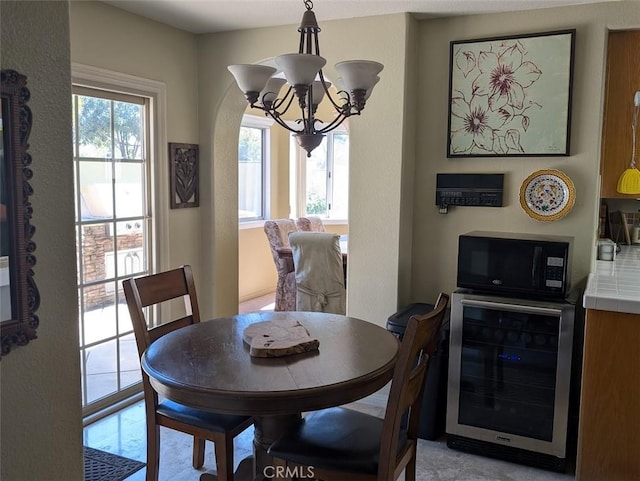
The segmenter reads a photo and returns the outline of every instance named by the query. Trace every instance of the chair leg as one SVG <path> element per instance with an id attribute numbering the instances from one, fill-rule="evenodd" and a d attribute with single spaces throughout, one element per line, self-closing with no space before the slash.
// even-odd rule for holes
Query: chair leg
<path id="1" fill-rule="evenodd" d="M 192 466 L 196 469 L 200 468 L 204 465 L 205 447 L 205 439 L 194 436 L 193 441 L 193 453 Z"/>
<path id="2" fill-rule="evenodd" d="M 158 481 L 159 469 L 160 436 L 160 428 L 156 423 L 151 424 L 147 420 L 147 452 L 146 475 L 146 481 Z"/>
<path id="3" fill-rule="evenodd" d="M 214 444 L 216 462 L 217 478 L 219 480 L 233 481 L 234 477 L 234 443 L 233 436 L 229 435 L 224 435 L 224 437 L 217 439 Z"/>
<path id="4" fill-rule="evenodd" d="M 273 469 L 274 467 L 273 479 L 277 481 L 288 481 L 292 479 L 289 477 L 285 477 L 286 471 L 287 462 L 283 459 L 279 458 L 273 458 Z"/>
<path id="5" fill-rule="evenodd" d="M 415 456 L 410 459 L 405 468 L 405 481 L 415 481 L 416 477 L 416 458 Z"/>

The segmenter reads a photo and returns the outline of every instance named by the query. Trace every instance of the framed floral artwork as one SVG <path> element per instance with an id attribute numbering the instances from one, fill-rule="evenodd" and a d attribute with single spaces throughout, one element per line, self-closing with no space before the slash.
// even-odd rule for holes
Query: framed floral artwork
<path id="1" fill-rule="evenodd" d="M 198 145 L 194 144 L 173 143 L 169 143 L 170 183 L 170 206 L 172 209 L 193 207 L 199 207 L 199 176 Z"/>
<path id="2" fill-rule="evenodd" d="M 569 156 L 573 61 L 576 29 L 542 33 L 450 42 L 449 107 L 447 157 L 565 156 Z"/>

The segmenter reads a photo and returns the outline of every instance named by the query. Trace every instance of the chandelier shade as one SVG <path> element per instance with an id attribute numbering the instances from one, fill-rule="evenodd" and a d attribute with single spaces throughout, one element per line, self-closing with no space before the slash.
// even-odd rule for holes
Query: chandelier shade
<path id="1" fill-rule="evenodd" d="M 300 37 L 299 52 L 280 55 L 275 58 L 277 69 L 269 66 L 241 64 L 227 66 L 251 107 L 262 111 L 280 125 L 293 133 L 300 146 L 307 151 L 308 156 L 322 141 L 326 133 L 338 127 L 351 115 L 360 115 L 371 94 L 373 88 L 380 79 L 378 75 L 384 67 L 381 63 L 367 60 L 351 60 L 338 62 L 335 67 L 341 78 L 335 82 L 339 89 L 334 98 L 329 90 L 332 84 L 325 79 L 322 69 L 326 63 L 326 59 L 321 56 L 318 39 L 319 28 L 313 9 L 312 0 L 304 0 L 305 10 L 299 29 Z M 316 118 L 317 108 L 324 98 L 328 99 L 334 110 L 333 118 L 324 120 Z M 284 90 L 284 84 L 288 84 L 288 88 Z M 287 122 L 293 118 L 295 122 Z"/>
<path id="2" fill-rule="evenodd" d="M 312 99 L 312 105 L 316 107 L 321 103 L 324 97 L 325 93 L 322 82 L 320 81 L 314 81 L 312 85 L 313 98 Z M 332 83 L 325 81 L 327 89 L 331 87 Z"/>
<path id="3" fill-rule="evenodd" d="M 373 89 L 380 79 L 380 78 L 381 77 L 377 76 L 373 84 L 367 91 L 365 95 L 365 102 L 369 98 L 373 90 Z"/>
<path id="4" fill-rule="evenodd" d="M 276 100 L 279 93 L 282 88 L 286 82 L 285 78 L 274 77 L 270 77 L 264 89 L 260 92 L 259 97 L 260 100 L 265 106 L 270 105 Z"/>
<path id="5" fill-rule="evenodd" d="M 336 64 L 335 67 L 341 77 L 346 90 L 351 91 L 358 89 L 365 90 L 371 89 L 379 79 L 378 74 L 383 69 L 383 65 L 377 62 L 371 61 L 344 61 Z"/>
<path id="6" fill-rule="evenodd" d="M 264 89 L 268 81 L 276 71 L 276 69 L 272 67 L 261 65 L 241 64 L 228 66 L 228 70 L 232 73 L 238 85 L 243 92 L 259 92 Z"/>
<path id="7" fill-rule="evenodd" d="M 294 86 L 299 85 L 308 85 L 312 83 L 321 68 L 326 64 L 326 60 L 321 56 L 309 54 L 297 54 L 287 54 L 276 57 L 275 61 L 277 66 L 281 68 L 286 79 L 289 84 Z"/>

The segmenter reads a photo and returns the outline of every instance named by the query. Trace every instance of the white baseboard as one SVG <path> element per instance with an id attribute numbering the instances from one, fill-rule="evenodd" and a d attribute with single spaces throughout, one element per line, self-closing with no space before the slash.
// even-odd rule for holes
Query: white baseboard
<path id="1" fill-rule="evenodd" d="M 269 294 L 273 294 L 275 299 L 275 294 L 274 287 L 269 287 L 259 291 L 239 297 L 239 303 L 243 303 L 261 297 L 265 296 Z"/>

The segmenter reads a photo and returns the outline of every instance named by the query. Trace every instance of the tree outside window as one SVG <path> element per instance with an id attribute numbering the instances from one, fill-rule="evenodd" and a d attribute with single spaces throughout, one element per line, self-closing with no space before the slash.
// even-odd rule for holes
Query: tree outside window
<path id="1" fill-rule="evenodd" d="M 264 219 L 266 211 L 266 177 L 268 157 L 268 149 L 269 127 L 264 125 L 264 122 L 251 116 L 245 116 L 239 133 L 238 150 L 238 194 L 239 222 Z"/>
<path id="2" fill-rule="evenodd" d="M 123 159 L 142 159 L 141 145 L 142 118 L 140 105 L 133 103 L 117 101 L 102 98 L 77 95 L 78 107 L 77 123 L 79 136 L 80 157 L 108 158 Z"/>
<path id="3" fill-rule="evenodd" d="M 301 172 L 305 173 L 299 177 L 301 181 L 298 185 L 301 194 L 297 197 L 302 200 L 298 215 L 316 215 L 324 218 L 341 219 L 348 220 L 348 186 L 349 164 L 349 135 L 345 132 L 333 132 L 326 135 L 319 147 L 313 150 L 310 157 L 299 155 Z"/>

